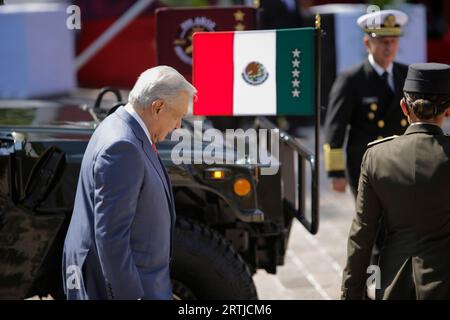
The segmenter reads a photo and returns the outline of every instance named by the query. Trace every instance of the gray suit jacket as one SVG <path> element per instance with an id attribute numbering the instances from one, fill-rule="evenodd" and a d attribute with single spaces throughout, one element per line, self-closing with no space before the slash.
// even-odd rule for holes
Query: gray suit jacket
<path id="1" fill-rule="evenodd" d="M 174 201 L 168 176 L 162 162 L 152 149 L 145 133 L 135 119 L 121 107 L 101 123 L 92 136 L 84 155 L 81 167 L 73 213 L 64 246 L 63 261 L 63 283 L 67 299 L 172 299 L 172 291 L 169 268 L 172 248 L 172 236 L 175 219 Z"/>

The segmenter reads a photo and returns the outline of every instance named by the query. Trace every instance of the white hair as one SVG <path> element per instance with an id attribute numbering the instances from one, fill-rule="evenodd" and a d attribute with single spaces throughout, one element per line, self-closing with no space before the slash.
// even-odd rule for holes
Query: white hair
<path id="1" fill-rule="evenodd" d="M 190 97 L 194 97 L 197 92 L 196 88 L 189 83 L 180 73 L 173 68 L 168 66 L 158 66 L 146 70 L 140 75 L 132 90 L 130 91 L 128 100 L 130 104 L 137 108 L 144 109 L 151 105 L 156 100 L 161 99 L 165 101 L 171 101 L 182 91 L 186 92 Z"/>

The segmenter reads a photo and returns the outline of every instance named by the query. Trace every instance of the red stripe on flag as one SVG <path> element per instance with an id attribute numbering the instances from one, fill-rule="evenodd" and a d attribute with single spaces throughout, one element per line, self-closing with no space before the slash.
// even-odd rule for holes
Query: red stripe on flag
<path id="1" fill-rule="evenodd" d="M 234 32 L 209 32 L 207 33 L 196 33 L 193 37 L 193 85 L 198 89 L 197 100 L 194 104 L 194 115 L 233 115 L 233 46 Z"/>

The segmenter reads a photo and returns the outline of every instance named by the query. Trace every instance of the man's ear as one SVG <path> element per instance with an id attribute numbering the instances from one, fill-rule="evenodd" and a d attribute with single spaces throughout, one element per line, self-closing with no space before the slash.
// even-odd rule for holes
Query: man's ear
<path id="1" fill-rule="evenodd" d="M 363 41 L 364 45 L 367 50 L 368 53 L 370 53 L 369 46 L 369 37 L 368 35 L 364 35 Z"/>
<path id="2" fill-rule="evenodd" d="M 405 98 L 402 98 L 400 101 L 400 105 L 403 113 L 405 116 L 409 118 L 409 109 L 405 100 Z"/>
<path id="3" fill-rule="evenodd" d="M 445 112 L 444 111 L 445 117 L 450 118 L 450 106 L 448 106 Z"/>
<path id="4" fill-rule="evenodd" d="M 160 112 L 164 103 L 162 100 L 158 99 L 154 101 L 153 101 L 151 105 L 152 116 L 153 115 L 158 115 Z"/>

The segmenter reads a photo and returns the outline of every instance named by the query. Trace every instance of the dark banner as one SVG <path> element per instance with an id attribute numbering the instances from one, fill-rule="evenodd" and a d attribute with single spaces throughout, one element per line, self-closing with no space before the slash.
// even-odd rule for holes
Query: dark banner
<path id="1" fill-rule="evenodd" d="M 240 6 L 234 6 L 232 7 L 192 8 L 161 8 L 156 11 L 156 30 L 157 64 L 172 66 L 185 76 L 189 80 L 191 80 L 192 68 L 192 54 L 193 50 L 192 37 L 195 32 L 228 31 L 239 31 L 256 29 L 256 9 L 252 7 Z"/>

